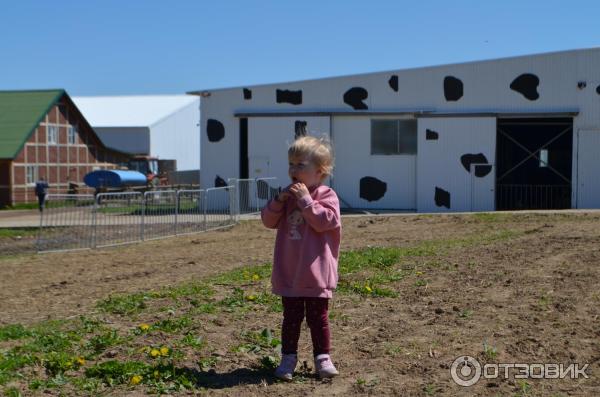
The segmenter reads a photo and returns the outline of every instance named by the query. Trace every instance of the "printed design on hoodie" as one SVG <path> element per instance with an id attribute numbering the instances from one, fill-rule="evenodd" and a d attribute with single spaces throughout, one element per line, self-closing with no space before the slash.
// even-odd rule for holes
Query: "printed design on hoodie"
<path id="1" fill-rule="evenodd" d="M 298 230 L 298 226 L 304 224 L 304 218 L 303 218 L 300 210 L 296 209 L 288 215 L 287 220 L 290 226 L 289 234 L 288 235 L 291 240 L 301 240 L 302 236 Z"/>

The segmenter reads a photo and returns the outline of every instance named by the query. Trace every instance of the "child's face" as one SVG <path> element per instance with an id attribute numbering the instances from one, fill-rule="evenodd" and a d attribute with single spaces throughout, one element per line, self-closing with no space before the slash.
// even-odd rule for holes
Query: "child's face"
<path id="1" fill-rule="evenodd" d="M 289 168 L 288 173 L 293 184 L 294 183 L 302 182 L 308 187 L 312 187 L 318 185 L 322 179 L 322 171 L 318 169 L 308 156 L 297 157 L 289 158 Z"/>

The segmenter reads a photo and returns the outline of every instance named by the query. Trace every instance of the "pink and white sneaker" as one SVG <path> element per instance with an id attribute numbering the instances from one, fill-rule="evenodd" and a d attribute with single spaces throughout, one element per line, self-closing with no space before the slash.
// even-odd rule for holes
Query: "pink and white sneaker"
<path id="1" fill-rule="evenodd" d="M 338 375 L 339 373 L 332 362 L 329 354 L 320 354 L 315 357 L 315 369 L 320 378 L 331 378 Z"/>
<path id="2" fill-rule="evenodd" d="M 288 381 L 292 381 L 294 371 L 297 364 L 297 354 L 283 354 L 279 365 L 275 371 L 275 376 L 280 379 Z"/>

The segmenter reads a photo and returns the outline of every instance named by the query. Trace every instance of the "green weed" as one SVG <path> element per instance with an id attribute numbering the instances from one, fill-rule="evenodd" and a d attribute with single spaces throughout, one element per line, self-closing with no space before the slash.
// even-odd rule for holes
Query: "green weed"
<path id="1" fill-rule="evenodd" d="M 94 356 L 104 352 L 107 348 L 118 345 L 124 342 L 124 339 L 119 336 L 117 331 L 113 329 L 114 330 L 107 330 L 101 334 L 91 337 L 85 344 L 85 349 L 90 355 Z"/>
<path id="2" fill-rule="evenodd" d="M 187 333 L 180 341 L 181 345 L 190 347 L 196 350 L 200 350 L 206 346 L 206 339 L 201 336 L 197 336 L 192 333 Z"/>
<path id="3" fill-rule="evenodd" d="M 491 361 L 495 360 L 498 354 L 497 349 L 493 346 L 487 344 L 487 342 L 483 342 L 483 353 L 486 360 Z"/>
<path id="4" fill-rule="evenodd" d="M 101 310 L 110 314 L 129 315 L 136 314 L 147 308 L 146 301 L 152 297 L 146 293 L 134 293 L 136 294 L 122 295 L 112 295 L 105 299 L 98 302 L 96 306 Z"/>
<path id="5" fill-rule="evenodd" d="M 191 327 L 194 321 L 188 316 L 183 316 L 178 318 L 168 318 L 157 322 L 152 325 L 152 329 L 159 330 L 169 333 L 174 333 Z"/>
<path id="6" fill-rule="evenodd" d="M 0 327 L 0 342 L 9 340 L 13 340 L 20 339 L 31 336 L 31 332 L 24 327 L 23 325 L 19 324 L 13 324 Z"/>
<path id="7" fill-rule="evenodd" d="M 250 352 L 257 353 L 263 350 L 271 351 L 281 345 L 281 340 L 273 336 L 273 331 L 266 328 L 259 332 L 253 331 L 244 331 L 241 336 L 245 341 L 234 348 L 233 351 L 238 352 Z"/>

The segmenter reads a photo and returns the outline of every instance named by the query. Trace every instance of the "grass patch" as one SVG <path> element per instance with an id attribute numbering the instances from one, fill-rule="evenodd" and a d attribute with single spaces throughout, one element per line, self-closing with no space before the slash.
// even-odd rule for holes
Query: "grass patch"
<path id="1" fill-rule="evenodd" d="M 272 267 L 271 263 L 265 263 L 265 264 L 240 268 L 229 271 L 216 276 L 211 277 L 206 281 L 211 284 L 233 286 L 238 286 L 260 282 L 261 280 L 270 279 Z"/>
<path id="2" fill-rule="evenodd" d="M 151 294 L 145 293 L 134 293 L 136 294 L 118 295 L 112 295 L 105 299 L 98 302 L 96 306 L 101 310 L 111 314 L 130 315 L 138 313 L 147 308 L 146 301 L 151 298 Z"/>
<path id="3" fill-rule="evenodd" d="M 21 339 L 27 337 L 31 336 L 31 332 L 24 327 L 23 325 L 19 324 L 13 324 L 0 327 L 0 342 L 11 340 Z"/>
<path id="4" fill-rule="evenodd" d="M 22 228 L 0 228 L 0 238 L 12 238 L 21 237 L 36 236 L 39 228 L 35 227 L 26 227 Z"/>
<path id="5" fill-rule="evenodd" d="M 38 209 L 40 205 L 36 202 L 32 202 L 30 203 L 22 203 L 14 204 L 10 206 L 4 206 L 0 207 L 1 212 L 2 211 L 7 210 L 19 210 L 34 209 Z"/>
<path id="6" fill-rule="evenodd" d="M 258 353 L 262 351 L 272 352 L 278 348 L 281 344 L 281 340 L 273 336 L 274 331 L 270 329 L 266 328 L 259 332 L 255 331 L 248 331 L 242 332 L 243 343 L 233 348 L 233 352 L 240 352 L 247 353 L 245 352 Z"/>

